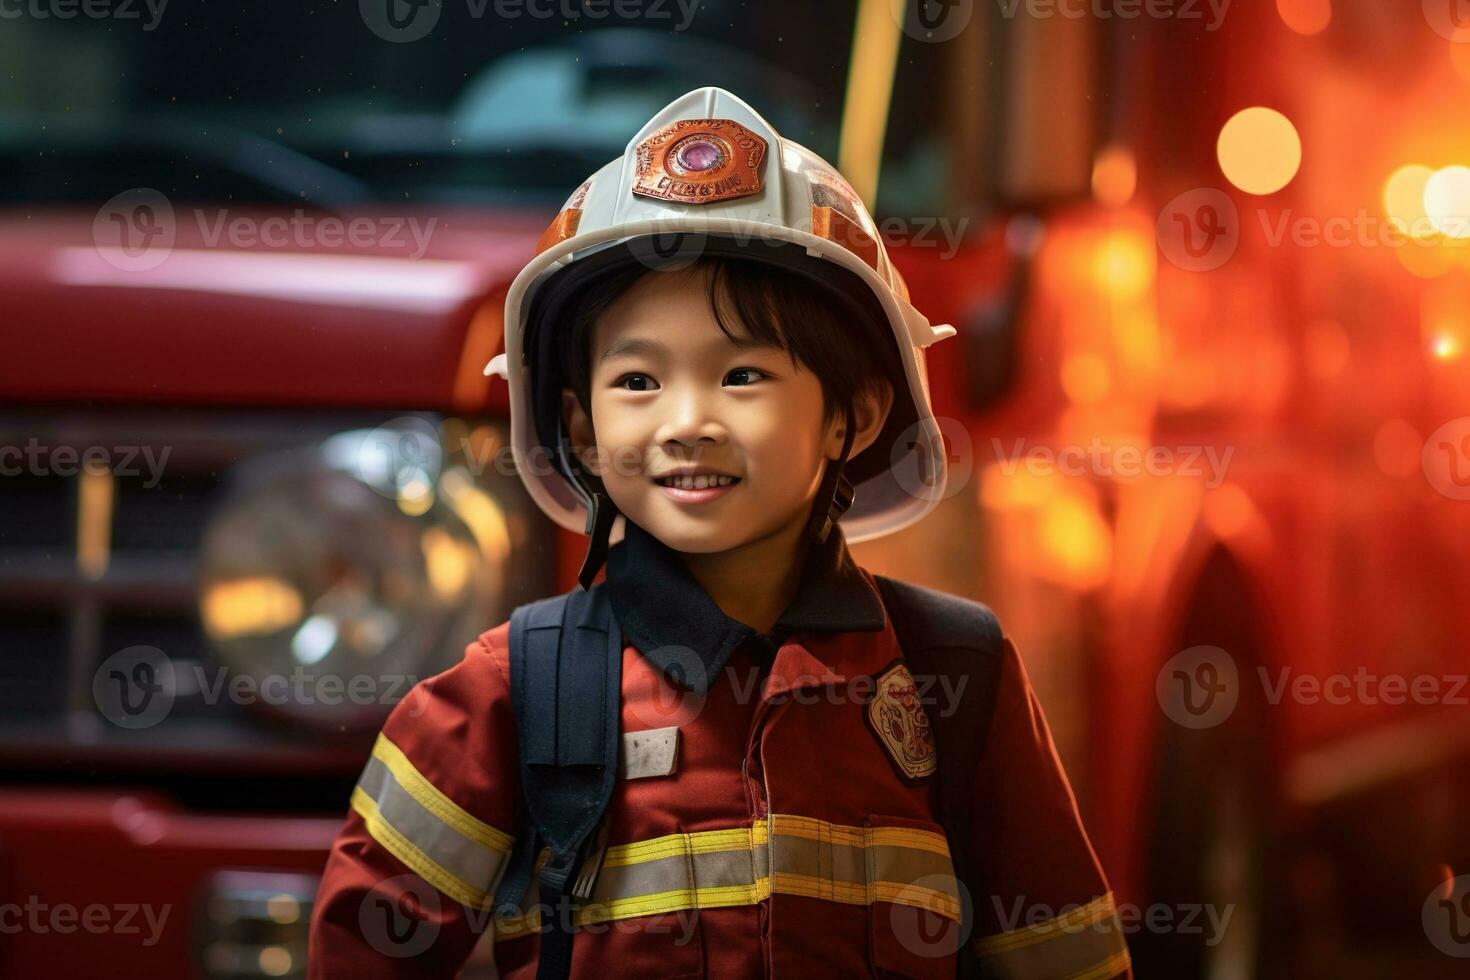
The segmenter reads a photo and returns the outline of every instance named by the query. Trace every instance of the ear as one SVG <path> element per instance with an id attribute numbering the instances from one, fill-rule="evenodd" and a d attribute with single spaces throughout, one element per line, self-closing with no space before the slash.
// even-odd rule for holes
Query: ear
<path id="1" fill-rule="evenodd" d="M 852 459 L 875 442 L 881 432 L 893 405 L 894 394 L 891 386 L 885 382 L 864 390 L 854 399 L 853 410 L 855 429 L 853 441 L 848 458 Z M 846 428 L 846 419 L 840 415 L 833 422 L 826 455 L 834 460 L 840 455 Z"/>
<path id="2" fill-rule="evenodd" d="M 563 424 L 572 443 L 575 455 L 591 473 L 599 472 L 590 464 L 596 448 L 596 440 L 591 418 L 572 389 L 564 388 L 561 395 L 561 407 Z"/>

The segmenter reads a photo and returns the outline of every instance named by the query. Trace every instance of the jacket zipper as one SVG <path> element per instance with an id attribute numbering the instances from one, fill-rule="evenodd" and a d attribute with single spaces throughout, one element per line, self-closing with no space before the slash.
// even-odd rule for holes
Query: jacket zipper
<path id="1" fill-rule="evenodd" d="M 767 817 L 770 811 L 770 791 L 765 767 L 759 760 L 758 755 L 763 741 L 761 737 L 766 727 L 774 721 L 774 717 L 768 719 L 767 715 L 778 715 L 786 706 L 785 702 L 772 711 L 767 701 L 760 705 L 747 742 L 745 757 L 742 763 L 742 769 L 748 792 L 753 785 L 759 791 L 749 795 L 756 804 L 755 808 L 757 817 Z M 749 770 L 752 759 L 757 759 L 756 763 L 760 769 L 760 780 L 758 784 L 750 776 Z"/>
<path id="2" fill-rule="evenodd" d="M 742 763 L 742 772 L 748 798 L 754 802 L 755 819 L 769 822 L 770 802 L 770 791 L 766 769 L 757 756 L 763 741 L 756 736 L 762 731 L 766 705 L 762 704 L 757 711 L 758 719 L 748 740 L 746 755 Z M 770 912 L 768 901 L 757 902 L 764 974 L 767 978 L 772 975 L 771 960 Z M 760 782 L 751 779 L 749 771 L 751 758 L 756 758 L 760 771 Z M 770 837 L 767 833 L 767 862 L 763 870 L 768 877 L 772 872 L 771 867 L 772 861 Z"/>

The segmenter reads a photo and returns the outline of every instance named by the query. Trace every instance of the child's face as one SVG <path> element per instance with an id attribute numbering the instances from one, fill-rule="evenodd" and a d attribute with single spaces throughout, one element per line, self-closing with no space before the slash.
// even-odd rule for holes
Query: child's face
<path id="1" fill-rule="evenodd" d="M 610 305 L 597 320 L 590 351 L 592 417 L 590 421 L 570 390 L 563 393 L 563 406 L 573 443 L 580 449 L 596 444 L 598 456 L 587 464 L 597 473 L 620 512 L 670 547 L 685 554 L 726 551 L 805 521 L 821 478 L 823 460 L 840 455 L 845 425 L 841 416 L 824 425 L 821 381 L 779 347 L 736 345 L 719 327 L 707 302 L 707 271 L 648 273 Z M 688 465 L 736 478 L 729 486 L 689 491 L 661 485 L 657 478 Z"/>

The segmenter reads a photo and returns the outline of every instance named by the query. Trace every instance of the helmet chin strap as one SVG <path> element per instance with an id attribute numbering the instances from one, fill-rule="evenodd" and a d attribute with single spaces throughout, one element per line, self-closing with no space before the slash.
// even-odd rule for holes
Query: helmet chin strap
<path id="1" fill-rule="evenodd" d="M 593 580 L 606 560 L 609 549 L 609 539 L 612 526 L 618 514 L 616 507 L 605 492 L 597 491 L 592 494 L 592 501 L 589 507 L 585 531 L 590 537 L 589 546 L 578 574 L 578 580 L 584 590 L 590 590 Z"/>
<path id="2" fill-rule="evenodd" d="M 850 405 L 844 407 L 846 430 L 842 449 L 838 458 L 827 466 L 817 493 L 806 529 L 811 538 L 820 543 L 825 542 L 833 527 L 854 502 L 855 490 L 847 475 L 843 472 L 854 438 L 854 419 L 852 409 Z"/>
<path id="3" fill-rule="evenodd" d="M 611 528 L 619 512 L 599 480 L 586 473 L 573 459 L 573 447 L 559 418 L 557 429 L 557 455 L 562 469 L 582 498 L 586 513 L 584 532 L 589 536 L 589 545 L 578 574 L 578 580 L 584 590 L 590 590 L 594 580 L 607 558 Z"/>

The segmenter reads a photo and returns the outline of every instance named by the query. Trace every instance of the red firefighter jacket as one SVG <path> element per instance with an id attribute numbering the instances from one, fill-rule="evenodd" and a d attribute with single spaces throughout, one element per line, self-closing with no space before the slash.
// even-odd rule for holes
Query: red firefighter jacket
<path id="1" fill-rule="evenodd" d="M 809 553 L 797 595 L 768 636 L 727 617 L 684 569 L 677 554 L 629 520 L 625 537 L 609 554 L 606 587 L 624 639 L 620 775 L 604 825 L 603 847 L 583 868 L 593 881 L 574 946 L 572 977 L 953 977 L 958 944 L 970 943 L 989 975 L 1010 980 L 1109 980 L 1132 972 L 1108 885 L 1086 835 L 1042 712 L 1008 635 L 982 763 L 970 779 L 981 872 L 968 922 L 934 799 L 936 760 L 927 714 L 943 708 L 951 692 L 927 689 L 908 672 L 872 576 L 853 562 L 839 528 Z M 324 872 L 310 929 L 310 978 L 447 977 L 478 961 L 515 980 L 535 977 L 539 934 L 534 880 L 515 917 L 494 917 L 492 901 L 519 826 L 517 729 L 510 700 L 508 622 L 479 636 L 457 666 L 418 685 L 393 711 L 380 733 Z"/>

